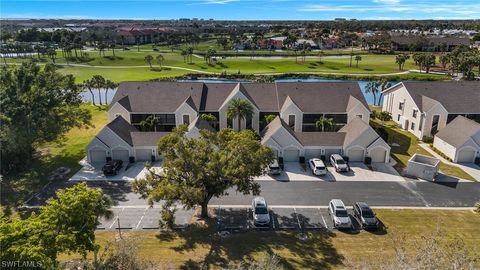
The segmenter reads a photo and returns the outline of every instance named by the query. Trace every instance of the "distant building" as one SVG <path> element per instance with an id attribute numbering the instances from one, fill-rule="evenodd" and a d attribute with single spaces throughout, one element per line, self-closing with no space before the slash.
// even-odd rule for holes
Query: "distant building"
<path id="1" fill-rule="evenodd" d="M 125 45 L 146 44 L 155 42 L 160 41 L 166 37 L 170 33 L 175 30 L 168 28 L 139 28 L 133 27 L 131 28 L 122 28 L 118 29 L 117 34 L 120 42 Z"/>
<path id="2" fill-rule="evenodd" d="M 441 51 L 446 51 L 444 52 L 452 51 L 455 47 L 460 46 L 470 46 L 470 41 L 469 37 L 463 36 L 432 36 L 410 35 L 391 35 L 392 43 L 392 50 L 399 51 L 428 51 L 432 52 Z"/>

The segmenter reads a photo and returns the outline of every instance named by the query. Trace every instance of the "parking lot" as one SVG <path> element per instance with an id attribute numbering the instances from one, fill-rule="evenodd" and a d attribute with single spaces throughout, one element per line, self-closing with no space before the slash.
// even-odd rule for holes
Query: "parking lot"
<path id="1" fill-rule="evenodd" d="M 119 171 L 117 175 L 111 176 L 105 176 L 102 171 L 103 163 L 94 164 L 90 164 L 83 160 L 80 162 L 83 166 L 78 172 L 69 179 L 69 181 L 132 181 L 136 178 L 144 178 L 147 171 L 144 162 L 137 162 L 128 164 L 124 163 L 122 167 Z M 159 170 L 161 169 L 161 162 L 154 162 L 152 165 L 152 169 Z"/>
<path id="2" fill-rule="evenodd" d="M 363 163 L 358 163 L 354 162 L 350 163 L 350 172 L 337 173 L 333 168 L 327 165 L 327 174 L 323 176 L 319 176 L 313 175 L 307 164 L 307 168 L 303 168 L 301 164 L 297 162 L 286 162 L 284 165 L 284 171 L 282 171 L 280 175 L 265 175 L 255 178 L 255 180 L 260 181 L 324 181 L 328 182 L 343 181 L 404 181 L 404 178 L 400 176 L 390 164 L 380 163 L 374 163 L 370 166 L 368 166 Z"/>
<path id="3" fill-rule="evenodd" d="M 215 215 L 217 230 L 222 231 L 268 230 L 333 230 L 333 224 L 326 207 L 270 207 L 270 215 L 271 221 L 269 227 L 258 227 L 253 224 L 252 210 L 248 207 L 213 207 Z M 146 230 L 159 229 L 160 211 L 160 207 L 113 207 L 114 217 L 108 220 L 104 219 L 100 220 L 100 224 L 96 229 L 103 230 L 118 230 L 119 228 L 123 230 Z M 194 212 L 193 210 L 186 210 L 179 208 L 175 214 L 175 229 L 183 229 L 191 223 Z M 359 227 L 351 216 L 354 226 L 354 231 Z"/>

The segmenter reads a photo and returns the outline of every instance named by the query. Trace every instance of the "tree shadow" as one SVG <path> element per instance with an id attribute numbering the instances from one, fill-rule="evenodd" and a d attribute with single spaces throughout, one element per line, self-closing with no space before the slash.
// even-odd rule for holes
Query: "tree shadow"
<path id="1" fill-rule="evenodd" d="M 328 230 L 305 231 L 306 239 L 302 240 L 296 237 L 299 232 L 298 228 L 292 231 L 263 231 L 251 230 L 238 233 L 229 233 L 222 235 L 217 233 L 217 226 L 215 220 L 212 219 L 207 222 L 207 225 L 191 225 L 182 231 L 177 231 L 165 236 L 161 234 L 156 237 L 161 241 L 172 241 L 178 237 L 183 240 L 181 244 L 177 246 L 171 247 L 175 252 L 181 253 L 194 251 L 197 247 L 204 246 L 209 246 L 208 251 L 200 261 L 189 259 L 178 268 L 183 269 L 205 269 L 228 268 L 229 264 L 237 262 L 251 261 L 258 257 L 258 254 L 276 254 L 280 250 L 283 252 L 287 251 L 293 255 L 296 259 L 279 257 L 281 265 L 286 269 L 332 269 L 342 264 L 343 256 L 339 254 L 332 243 L 332 239 L 336 235 Z M 313 225 L 310 219 L 302 215 L 297 216 L 305 227 L 308 224 Z"/>

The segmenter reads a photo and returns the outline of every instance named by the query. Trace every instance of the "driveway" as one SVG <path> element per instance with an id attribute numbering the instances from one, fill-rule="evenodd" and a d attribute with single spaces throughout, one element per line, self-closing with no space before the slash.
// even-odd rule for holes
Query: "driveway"
<path id="1" fill-rule="evenodd" d="M 103 163 L 91 164 L 84 162 L 82 164 L 83 166 L 78 172 L 69 179 L 69 181 L 132 181 L 136 178 L 144 178 L 147 172 L 143 162 L 137 162 L 130 164 L 124 164 L 116 176 L 105 176 L 102 171 Z M 161 162 L 156 162 L 152 164 L 152 168 L 156 170 L 161 170 Z"/>
<path id="2" fill-rule="evenodd" d="M 346 173 L 338 173 L 331 167 L 327 167 L 328 171 L 326 175 L 320 176 L 313 175 L 309 168 L 304 169 L 300 163 L 296 162 L 286 162 L 284 168 L 281 174 L 276 176 L 264 175 L 254 179 L 258 181 L 324 181 L 328 182 L 343 181 L 404 181 L 404 178 L 400 176 L 390 164 L 382 163 L 374 163 L 369 167 L 362 163 L 350 163 L 351 170 Z"/>

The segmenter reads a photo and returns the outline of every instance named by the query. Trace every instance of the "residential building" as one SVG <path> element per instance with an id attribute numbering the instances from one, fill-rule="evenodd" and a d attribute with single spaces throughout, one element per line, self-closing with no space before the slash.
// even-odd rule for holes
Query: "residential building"
<path id="1" fill-rule="evenodd" d="M 391 113 L 393 120 L 402 128 L 412 133 L 418 138 L 431 137 L 444 128 L 450 122 L 460 115 L 480 123 L 480 82 L 476 81 L 464 81 L 460 82 L 401 82 L 389 88 L 384 91 L 383 105 L 382 110 Z"/>
<path id="2" fill-rule="evenodd" d="M 470 38 L 467 36 L 433 36 L 411 35 L 402 35 L 394 34 L 391 36 L 392 42 L 392 50 L 399 51 L 427 51 L 434 52 L 438 51 L 442 52 L 447 52 L 452 51 L 455 47 L 462 46 L 470 47 Z"/>
<path id="3" fill-rule="evenodd" d="M 244 129 L 251 129 L 262 135 L 262 143 L 271 147 L 277 156 L 283 157 L 285 161 L 299 161 L 300 157 L 310 158 L 337 153 L 349 156 L 350 161 L 364 161 L 365 157 L 370 156 L 374 162 L 388 162 L 389 158 L 390 148 L 368 124 L 370 112 L 361 90 L 356 82 L 268 83 L 214 83 L 192 82 L 122 82 L 119 87 L 107 112 L 110 122 L 87 146 L 87 158 L 90 163 L 104 162 L 107 158 L 127 160 L 148 160 L 161 158 L 156 151 L 156 144 L 160 138 L 182 124 L 188 125 L 187 137 L 197 137 L 201 128 L 217 131 L 223 128 Z M 242 119 L 239 127 L 237 119 L 227 119 L 227 111 L 230 104 L 235 99 L 247 100 L 253 108 L 253 118 Z M 322 132 L 316 126 L 316 121 L 322 117 L 334 119 L 335 125 Z M 210 123 L 200 118 L 200 114 L 211 114 L 218 120 Z M 144 120 L 156 118 L 155 124 L 146 128 Z M 266 119 L 267 115 L 276 115 L 275 120 L 267 124 Z"/>
<path id="4" fill-rule="evenodd" d="M 453 120 L 443 129 L 438 132 L 435 136 L 433 145 L 453 161 L 459 163 L 470 163 L 474 162 L 476 157 L 480 157 L 480 124 L 474 121 L 461 116 L 458 116 Z"/>

